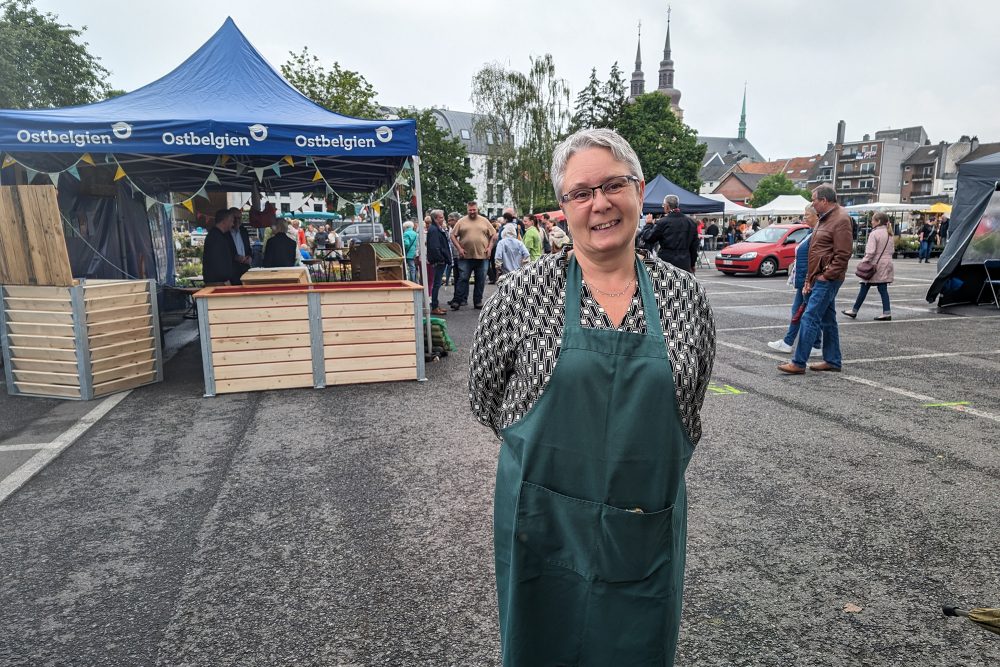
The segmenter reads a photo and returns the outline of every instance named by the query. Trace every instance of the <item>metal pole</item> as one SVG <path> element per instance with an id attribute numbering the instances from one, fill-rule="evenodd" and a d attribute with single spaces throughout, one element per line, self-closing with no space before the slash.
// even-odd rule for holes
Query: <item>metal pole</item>
<path id="1" fill-rule="evenodd" d="M 312 368 L 314 384 L 314 388 L 321 389 L 326 387 L 326 368 L 324 348 L 321 295 L 319 291 L 310 291 L 307 295 L 308 314 L 311 348 Z"/>
<path id="2" fill-rule="evenodd" d="M 413 166 L 417 209 L 417 219 L 421 226 L 420 237 L 420 252 L 422 258 L 426 258 L 425 231 L 423 228 L 423 221 L 424 215 L 422 201 L 422 194 L 420 178 L 419 165 L 420 161 L 419 156 L 415 155 L 411 157 Z M 425 349 L 427 354 L 430 354 L 432 350 L 432 342 L 430 316 L 429 298 L 426 285 L 424 285 L 422 291 L 424 308 L 423 308 L 425 323 Z M 423 281 L 426 283 L 426 274 Z"/>
<path id="3" fill-rule="evenodd" d="M 195 298 L 197 310 L 201 351 L 202 351 L 203 369 L 205 388 L 205 397 L 211 397 L 216 395 L 215 379 L 214 375 L 213 358 L 211 346 L 210 327 L 208 319 L 207 298 Z"/>
<path id="4" fill-rule="evenodd" d="M 84 296 L 84 285 L 76 285 L 70 288 L 78 372 L 81 400 L 91 400 L 94 396 L 94 388 L 87 330 L 87 317 Z M 158 336 L 158 332 L 154 332 L 154 336 Z"/>

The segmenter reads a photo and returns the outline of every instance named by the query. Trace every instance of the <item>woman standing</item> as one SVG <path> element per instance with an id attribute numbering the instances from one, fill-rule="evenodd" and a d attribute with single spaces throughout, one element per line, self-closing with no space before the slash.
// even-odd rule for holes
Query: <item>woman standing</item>
<path id="1" fill-rule="evenodd" d="M 692 275 L 634 248 L 634 230 L 641 213 L 644 182 L 639 159 L 626 141 L 610 129 L 588 129 L 569 136 L 554 151 L 550 176 L 573 240 L 503 280 L 482 313 L 473 346 L 469 381 L 471 406 L 478 419 L 501 438 L 494 506 L 494 542 L 502 653 L 505 667 L 536 665 L 673 665 L 681 611 L 687 520 L 685 469 L 701 433 L 700 413 L 715 356 L 714 320 L 704 291 Z"/>
<path id="2" fill-rule="evenodd" d="M 888 247 L 894 244 L 892 229 L 888 216 L 884 213 L 878 212 L 872 218 L 872 230 L 869 234 L 864 257 L 862 261 L 874 263 L 876 268 L 875 274 L 867 281 L 863 280 L 856 300 L 852 308 L 841 312 L 851 318 L 855 318 L 872 285 L 876 286 L 882 301 L 883 313 L 873 319 L 877 321 L 891 321 L 890 301 L 887 287 L 894 279 L 894 267 L 892 259 L 892 250 Z"/>
<path id="3" fill-rule="evenodd" d="M 416 258 L 419 242 L 418 244 L 419 237 L 417 233 L 414 229 L 414 222 L 407 220 L 402 224 L 403 232 L 403 247 L 407 272 L 407 279 L 413 282 L 419 282 L 416 266 Z"/>

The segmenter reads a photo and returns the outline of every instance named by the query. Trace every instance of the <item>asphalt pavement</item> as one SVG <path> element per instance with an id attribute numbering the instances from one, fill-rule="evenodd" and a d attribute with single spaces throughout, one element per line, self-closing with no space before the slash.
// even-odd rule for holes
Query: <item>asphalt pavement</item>
<path id="1" fill-rule="evenodd" d="M 466 383 L 469 347 L 479 311 L 464 309 L 446 317 L 459 350 L 427 368 L 429 381 L 204 397 L 198 344 L 186 346 L 165 366 L 165 382 L 134 390 L 0 505 L 0 666 L 82 665 L 499 665 L 491 539 L 492 490 L 498 442 L 469 412 Z M 689 469 L 690 520 L 685 605 L 677 666 L 992 665 L 1000 663 L 1000 639 L 966 622 L 941 616 L 941 604 L 1000 606 L 1000 523 L 996 519 L 1000 486 L 1000 311 L 987 306 L 937 311 L 922 301 L 935 267 L 900 259 L 893 294 L 893 322 L 872 321 L 881 309 L 873 292 L 856 320 L 840 319 L 845 372 L 781 376 L 774 367 L 787 357 L 765 347 L 784 332 L 792 295 L 783 278 L 725 277 L 710 268 L 699 271 L 715 310 L 719 340 L 713 383 L 703 409 L 704 435 Z M 55 442 L 92 405 L 0 396 L 0 445 Z M 852 279 L 841 290 L 839 309 L 848 307 L 858 287 Z"/>

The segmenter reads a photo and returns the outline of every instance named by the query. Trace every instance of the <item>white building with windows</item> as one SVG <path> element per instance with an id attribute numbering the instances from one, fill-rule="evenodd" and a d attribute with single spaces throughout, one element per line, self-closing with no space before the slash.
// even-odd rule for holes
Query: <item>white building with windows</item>
<path id="1" fill-rule="evenodd" d="M 488 132 L 483 136 L 475 132 L 475 125 L 479 115 L 472 113 L 440 109 L 433 109 L 436 121 L 441 128 L 460 140 L 465 147 L 468 155 L 467 163 L 473 173 L 470 183 L 475 191 L 481 212 L 491 218 L 498 216 L 504 207 L 511 205 L 509 193 L 498 173 L 496 160 L 490 157 L 490 147 L 498 139 Z M 464 215 L 465 211 L 458 211 Z"/>

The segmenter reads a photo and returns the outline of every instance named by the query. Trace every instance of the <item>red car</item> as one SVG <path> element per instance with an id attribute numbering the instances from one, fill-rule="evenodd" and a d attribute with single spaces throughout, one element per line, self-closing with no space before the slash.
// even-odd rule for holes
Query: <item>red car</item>
<path id="1" fill-rule="evenodd" d="M 715 258 L 716 269 L 727 275 L 733 275 L 737 273 L 754 273 L 766 277 L 774 275 L 780 271 L 786 271 L 794 260 L 797 246 L 809 233 L 809 228 L 801 224 L 773 224 L 754 233 L 744 241 L 726 247 L 719 251 Z"/>

